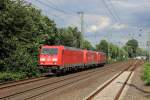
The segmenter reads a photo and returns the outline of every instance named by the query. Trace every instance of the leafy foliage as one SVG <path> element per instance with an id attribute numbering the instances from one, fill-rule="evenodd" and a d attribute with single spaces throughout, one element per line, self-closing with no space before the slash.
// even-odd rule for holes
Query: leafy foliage
<path id="1" fill-rule="evenodd" d="M 62 45 L 80 48 L 83 48 L 83 41 L 84 41 L 82 34 L 78 30 L 76 27 L 58 28 L 56 26 L 55 22 L 47 17 L 42 15 L 40 10 L 38 10 L 33 7 L 29 4 L 27 3 L 23 0 L 1 0 L 0 5 L 0 44 L 1 42 L 0 49 L 0 71 L 2 72 L 23 73 L 23 76 L 30 77 L 34 76 L 38 76 L 40 74 L 37 66 L 38 64 L 38 48 L 42 45 L 46 44 L 47 45 Z M 88 47 L 84 47 L 85 48 L 91 48 L 90 42 L 86 41 L 86 45 L 90 46 Z M 9 75 L 4 74 L 4 75 L 8 76 Z"/>
<path id="2" fill-rule="evenodd" d="M 83 44 L 82 49 L 92 50 L 96 50 L 95 49 L 91 44 L 89 41 L 85 40 L 84 40 Z"/>
<path id="3" fill-rule="evenodd" d="M 108 55 L 108 42 L 105 40 L 101 40 L 99 44 L 96 45 L 96 49 L 105 53 Z"/>
<path id="4" fill-rule="evenodd" d="M 125 49 L 128 53 L 130 58 L 135 57 L 137 53 L 138 45 L 138 41 L 134 39 L 130 40 L 126 43 L 126 44 L 124 48 L 125 48 Z"/>
<path id="5" fill-rule="evenodd" d="M 127 59 L 128 55 L 126 51 L 122 48 L 119 48 L 118 46 L 111 43 L 109 43 L 105 40 L 101 40 L 99 44 L 96 45 L 96 48 L 97 50 L 105 52 L 107 55 L 109 61 L 110 59 L 109 63 L 111 61 L 112 62 L 120 60 L 124 60 Z"/>
<path id="6" fill-rule="evenodd" d="M 28 76 L 38 75 L 37 59 L 38 53 L 38 49 L 41 44 L 55 44 L 57 29 L 55 24 L 53 20 L 48 19 L 45 15 L 44 17 L 39 10 L 37 10 L 30 5 L 21 0 L 16 1 L 8 0 L 2 0 L 0 3 L 0 14 L 1 12 L 0 21 L 0 43 L 2 44 L 0 47 L 0 70 L 3 71 L 23 72 L 24 73 Z M 45 38 L 45 35 L 48 35 L 48 38 Z"/>
<path id="7" fill-rule="evenodd" d="M 60 45 L 64 45 L 72 47 L 81 48 L 83 47 L 81 47 L 82 45 L 82 41 L 83 37 L 81 33 L 81 32 L 78 31 L 76 27 L 75 28 L 71 27 L 67 27 L 69 28 L 62 28 L 58 30 L 58 36 L 59 34 L 57 41 L 56 45 L 57 44 Z"/>
<path id="8" fill-rule="evenodd" d="M 144 71 L 143 78 L 146 85 L 150 85 L 150 63 L 145 63 L 144 66 Z"/>
<path id="9" fill-rule="evenodd" d="M 26 75 L 22 73 L 16 73 L 12 72 L 14 73 L 10 72 L 0 72 L 0 82 L 7 81 L 18 80 L 26 78 Z"/>

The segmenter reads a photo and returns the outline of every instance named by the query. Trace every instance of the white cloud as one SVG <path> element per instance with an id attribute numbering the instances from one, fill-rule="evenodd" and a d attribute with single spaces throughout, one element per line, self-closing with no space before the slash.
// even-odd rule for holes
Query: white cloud
<path id="1" fill-rule="evenodd" d="M 100 19 L 98 23 L 98 27 L 101 29 L 103 29 L 107 27 L 111 24 L 111 19 L 110 21 L 109 17 L 103 16 L 101 17 L 100 18 Z"/>
<path id="2" fill-rule="evenodd" d="M 110 26 L 111 22 L 112 21 L 108 18 L 110 17 L 105 16 L 101 16 L 97 19 L 99 20 L 94 24 L 89 27 L 91 28 L 88 28 L 88 32 L 93 32 L 97 31 L 102 30 Z"/>
<path id="3" fill-rule="evenodd" d="M 96 32 L 98 29 L 99 28 L 95 25 L 92 25 L 91 27 L 91 31 Z"/>
<path id="4" fill-rule="evenodd" d="M 112 25 L 112 28 L 115 29 L 124 29 L 128 27 L 128 25 L 124 24 L 114 23 L 116 24 Z"/>

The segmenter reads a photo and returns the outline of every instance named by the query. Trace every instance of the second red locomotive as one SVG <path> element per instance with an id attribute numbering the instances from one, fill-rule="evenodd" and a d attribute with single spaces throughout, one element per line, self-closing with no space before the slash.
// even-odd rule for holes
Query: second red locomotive
<path id="1" fill-rule="evenodd" d="M 39 64 L 41 68 L 46 69 L 50 69 L 51 72 L 59 74 L 65 71 L 71 70 L 82 69 L 87 68 L 91 66 L 95 66 L 104 65 L 106 62 L 106 57 L 105 53 L 101 52 L 99 52 L 88 50 L 83 50 L 75 48 L 63 46 L 49 46 L 45 45 L 40 48 L 39 57 Z"/>

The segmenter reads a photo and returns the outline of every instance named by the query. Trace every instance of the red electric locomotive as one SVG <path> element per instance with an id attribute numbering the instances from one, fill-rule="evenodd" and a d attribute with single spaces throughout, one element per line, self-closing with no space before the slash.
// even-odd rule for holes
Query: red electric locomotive
<path id="1" fill-rule="evenodd" d="M 84 66 L 84 54 L 83 50 L 70 47 L 60 46 L 42 46 L 40 50 L 39 60 L 39 64 L 41 68 L 45 68 L 49 69 L 53 72 L 55 73 L 55 72 L 59 73 L 60 71 L 69 70 L 72 68 L 78 67 L 80 66 Z"/>
<path id="2" fill-rule="evenodd" d="M 105 60 L 106 57 L 104 53 L 88 50 L 83 50 L 70 47 L 62 46 L 52 46 L 44 45 L 46 46 L 42 46 L 39 51 L 39 64 L 41 69 L 49 69 L 51 72 L 59 74 L 57 73 L 59 73 L 70 70 L 75 70 L 81 68 L 83 68 L 82 69 L 87 67 L 94 66 L 98 65 L 103 64 L 105 63 L 106 59 Z"/>
<path id="3" fill-rule="evenodd" d="M 97 64 L 97 53 L 94 51 L 88 50 L 84 50 L 84 62 L 85 66 L 89 67 L 87 66 L 93 66 Z"/>
<path id="4" fill-rule="evenodd" d="M 100 65 L 104 65 L 106 62 L 106 57 L 105 53 L 101 52 L 97 52 L 97 64 Z"/>

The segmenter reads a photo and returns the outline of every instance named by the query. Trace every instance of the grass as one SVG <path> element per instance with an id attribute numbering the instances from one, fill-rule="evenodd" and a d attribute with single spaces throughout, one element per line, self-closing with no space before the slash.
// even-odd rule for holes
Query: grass
<path id="1" fill-rule="evenodd" d="M 146 63 L 144 65 L 144 71 L 143 78 L 144 82 L 146 85 L 150 85 L 150 62 Z"/>
<path id="2" fill-rule="evenodd" d="M 25 74 L 17 72 L 18 73 L 12 72 L 0 72 L 0 82 L 9 81 L 14 81 L 22 79 L 23 79 L 27 76 Z"/>

